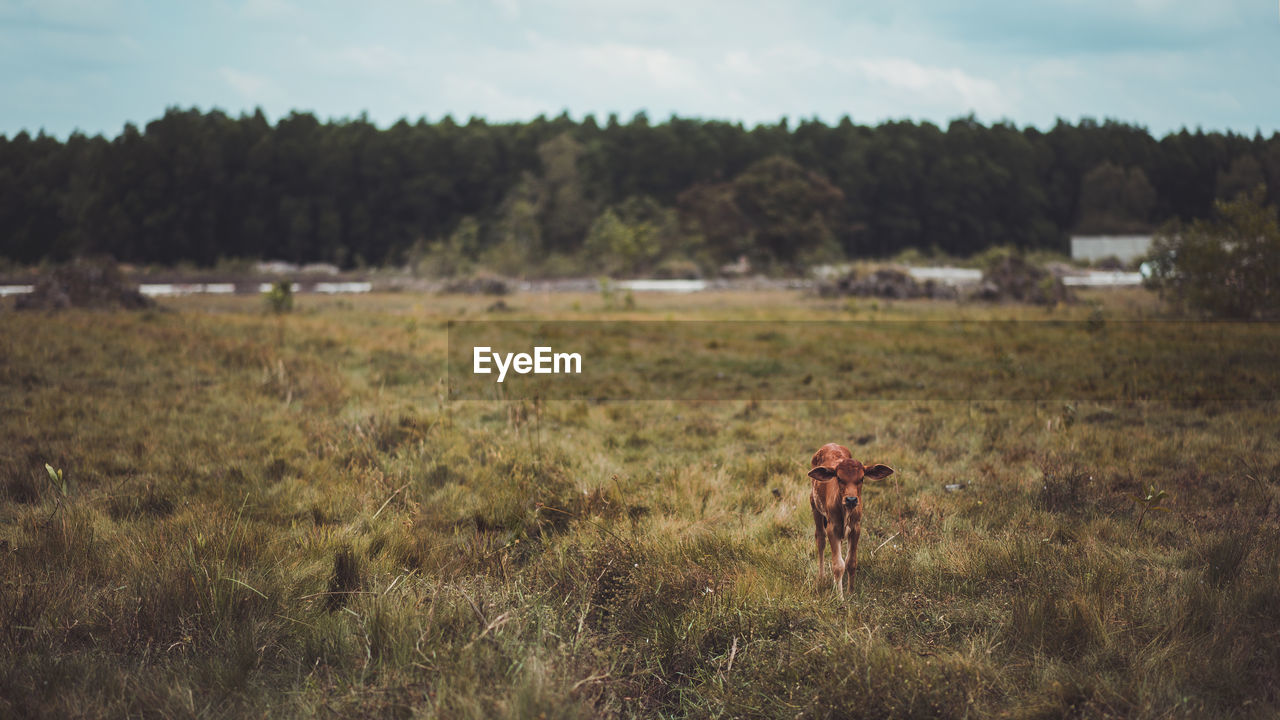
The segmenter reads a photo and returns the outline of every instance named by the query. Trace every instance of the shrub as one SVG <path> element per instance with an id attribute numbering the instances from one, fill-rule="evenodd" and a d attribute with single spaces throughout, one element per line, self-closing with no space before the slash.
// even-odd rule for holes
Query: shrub
<path id="1" fill-rule="evenodd" d="M 444 287 L 443 292 L 447 294 L 460 294 L 501 296 L 511 294 L 514 289 L 514 283 L 500 276 L 485 272 L 481 272 L 474 275 L 455 278 Z"/>
<path id="2" fill-rule="evenodd" d="M 279 314 L 290 312 L 293 308 L 294 301 L 292 287 L 292 283 L 288 280 L 282 280 L 274 283 L 269 291 L 265 295 L 265 301 L 269 311 Z"/>
<path id="3" fill-rule="evenodd" d="M 39 277 L 31 293 L 19 295 L 15 301 L 15 308 L 22 310 L 61 310 L 69 308 L 118 309 L 138 310 L 154 307 L 155 301 L 139 292 L 137 286 L 129 281 L 110 257 L 78 258 Z"/>
<path id="4" fill-rule="evenodd" d="M 982 300 L 1023 302 L 1041 305 L 1053 305 L 1074 300 L 1074 295 L 1061 279 L 1036 264 L 1020 251 L 1003 248 L 994 248 L 978 256 L 984 261 L 982 281 L 975 297 Z"/>
<path id="5" fill-rule="evenodd" d="M 1163 299 L 1184 310 L 1215 317 L 1241 319 L 1280 318 L 1280 226 L 1275 209 L 1266 205 L 1263 187 L 1258 187 L 1251 193 L 1239 195 L 1234 201 L 1218 201 L 1214 218 L 1184 225 L 1176 222 L 1166 226 L 1157 234 L 1149 261 L 1150 275 L 1146 282 L 1147 286 L 1158 291 Z"/>

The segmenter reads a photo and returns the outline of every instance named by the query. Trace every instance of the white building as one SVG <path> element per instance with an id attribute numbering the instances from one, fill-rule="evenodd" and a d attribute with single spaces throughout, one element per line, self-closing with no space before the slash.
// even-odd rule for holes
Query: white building
<path id="1" fill-rule="evenodd" d="M 1102 235 L 1100 236 L 1071 236 L 1071 259 L 1092 262 L 1113 256 L 1126 264 L 1146 255 L 1150 250 L 1152 243 L 1152 235 Z"/>

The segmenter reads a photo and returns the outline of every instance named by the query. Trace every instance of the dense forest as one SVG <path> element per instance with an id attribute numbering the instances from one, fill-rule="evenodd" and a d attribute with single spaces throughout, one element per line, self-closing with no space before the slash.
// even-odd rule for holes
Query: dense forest
<path id="1" fill-rule="evenodd" d="M 1280 132 L 1269 137 L 1183 131 L 1157 139 L 1143 128 L 1112 121 L 1059 122 L 1049 131 L 957 118 L 944 129 L 927 122 L 890 122 L 869 128 L 844 119 L 832 127 L 816 120 L 755 126 L 675 117 L 655 125 L 642 113 L 627 121 L 541 117 L 524 123 L 402 121 L 382 130 L 364 118 L 325 122 L 308 113 L 293 113 L 272 124 L 261 111 L 241 116 L 174 108 L 141 129 L 128 124 L 116 138 L 74 134 L 64 141 L 43 134 L 0 136 L 0 256 L 16 264 L 64 260 L 76 255 L 105 253 L 132 263 L 211 265 L 233 257 L 328 262 L 343 266 L 409 264 L 422 273 L 450 274 L 482 268 L 513 274 L 706 272 L 744 257 L 758 270 L 784 272 L 843 258 L 887 256 L 911 248 L 965 256 L 995 245 L 1066 251 L 1069 233 L 1142 232 L 1171 219 L 1190 220 L 1209 216 L 1214 201 L 1266 183 L 1272 204 L 1280 200 Z"/>

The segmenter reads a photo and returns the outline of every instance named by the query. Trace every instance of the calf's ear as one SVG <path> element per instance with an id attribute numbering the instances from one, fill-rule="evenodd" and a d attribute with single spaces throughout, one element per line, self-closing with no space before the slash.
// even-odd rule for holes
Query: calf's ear
<path id="1" fill-rule="evenodd" d="M 865 469 L 865 477 L 873 479 L 883 479 L 891 475 L 895 472 L 891 467 L 881 464 L 876 464 Z"/>
<path id="2" fill-rule="evenodd" d="M 835 477 L 836 473 L 828 468 L 824 467 L 815 467 L 808 473 L 809 477 L 819 481 L 826 481 Z"/>

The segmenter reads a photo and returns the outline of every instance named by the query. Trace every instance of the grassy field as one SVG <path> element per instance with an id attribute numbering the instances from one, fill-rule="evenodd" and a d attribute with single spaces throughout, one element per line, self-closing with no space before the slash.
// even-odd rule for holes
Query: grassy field
<path id="1" fill-rule="evenodd" d="M 1280 710 L 1280 428 L 1275 370 L 1205 375 L 1170 401 L 1140 389 L 1034 402 L 981 393 L 964 402 L 966 377 L 923 366 L 946 397 L 614 402 L 560 401 L 448 402 L 444 377 L 447 320 L 485 318 L 489 299 L 401 295 L 341 299 L 303 296 L 290 316 L 265 315 L 258 298 L 185 298 L 142 313 L 0 314 L 0 716 L 294 717 L 1275 717 Z M 1067 309 L 821 300 L 790 293 L 638 297 L 635 309 L 606 310 L 599 295 L 514 296 L 500 319 L 857 320 L 1037 320 L 1040 333 L 1112 339 L 1016 346 L 1019 365 L 1094 369 L 1100 347 L 1123 344 L 1128 322 L 1158 313 L 1144 292 L 1110 291 Z M 897 474 L 867 492 L 860 574 L 843 604 L 817 579 L 806 473 L 810 454 L 828 440 L 849 445 L 860 460 L 892 464 Z M 1209 328 L 1197 364 L 1251 357 L 1275 345 L 1271 326 Z M 887 374 L 918 361 L 921 343 L 940 358 L 966 357 L 961 341 L 940 336 L 896 341 L 876 357 Z M 1122 359 L 1130 368 L 1169 365 L 1167 347 L 1137 342 Z M 1164 490 L 1163 512 L 1133 497 Z M 64 472 L 66 491 L 50 480 L 44 463 Z M 1152 382 L 1185 384 L 1176 374 Z"/>

